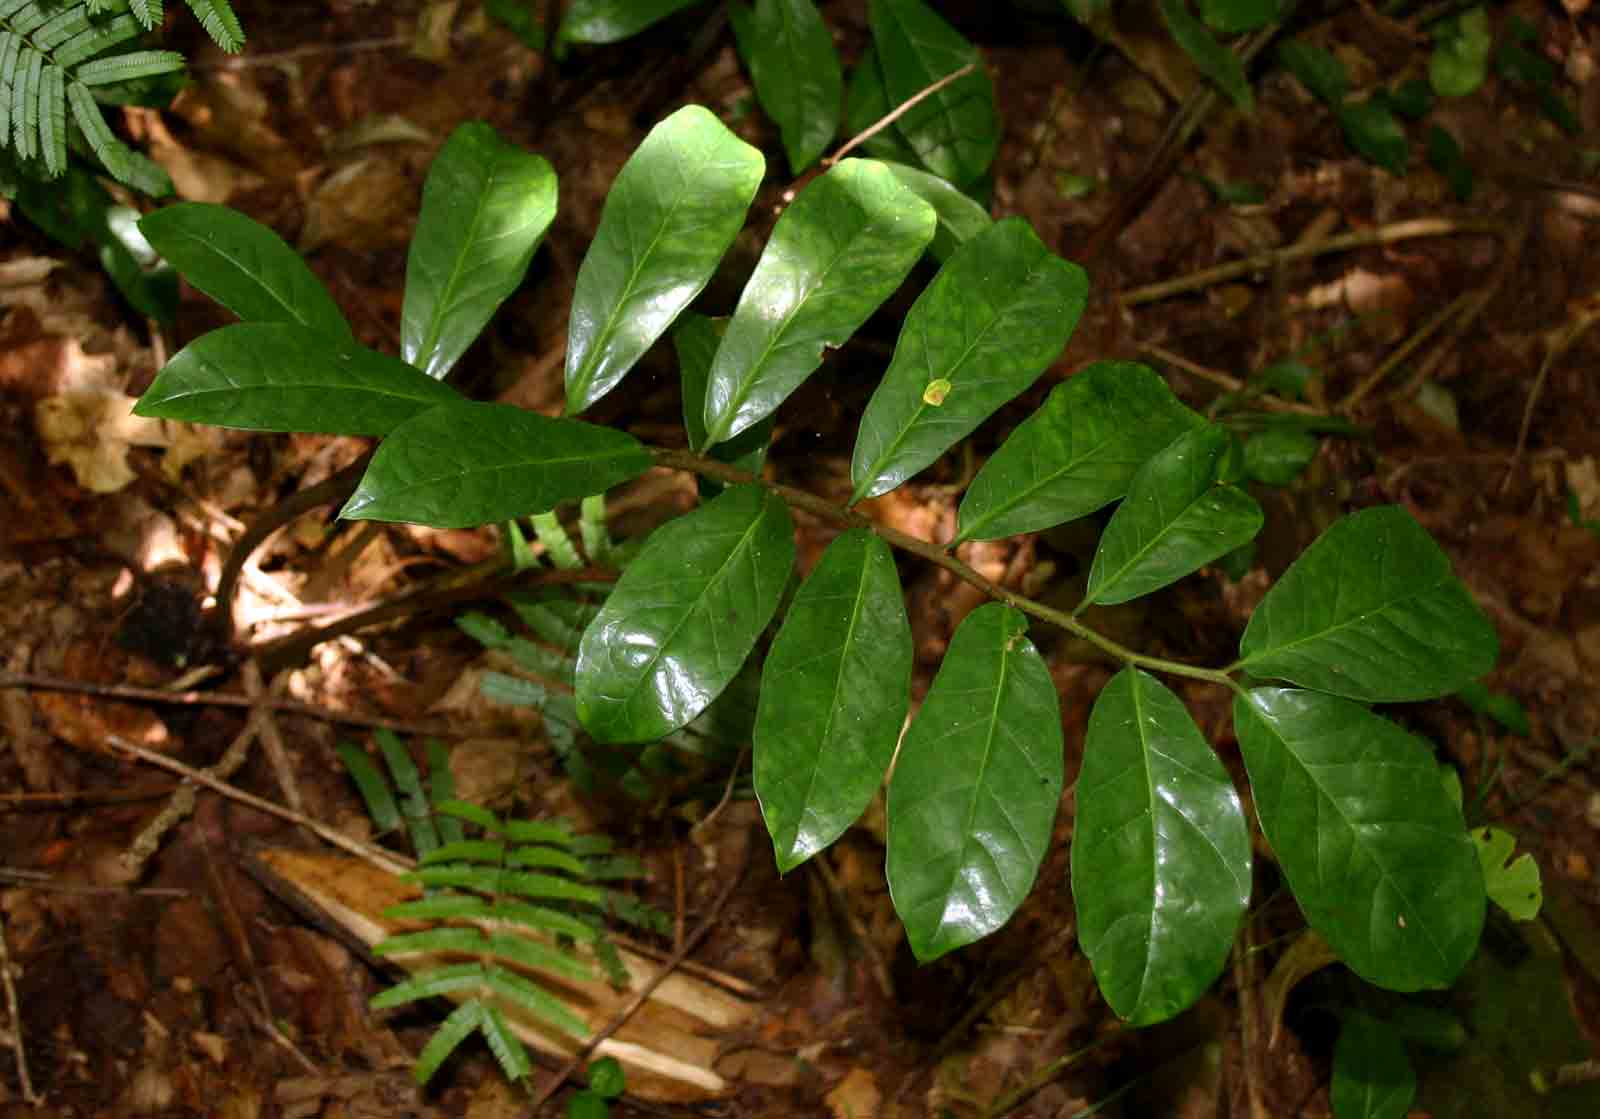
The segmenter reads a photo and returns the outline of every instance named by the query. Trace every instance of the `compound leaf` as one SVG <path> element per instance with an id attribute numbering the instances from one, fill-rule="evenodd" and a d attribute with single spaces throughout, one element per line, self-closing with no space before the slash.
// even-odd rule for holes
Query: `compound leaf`
<path id="1" fill-rule="evenodd" d="M 238 323 L 204 334 L 172 357 L 134 409 L 138 415 L 254 430 L 383 436 L 417 413 L 461 399 L 452 389 L 396 359 L 307 326 L 287 323 Z"/>
<path id="2" fill-rule="evenodd" d="M 562 41 L 592 44 L 605 44 L 627 39 L 680 10 L 692 6 L 702 0 L 577 0 L 568 7 L 560 26 L 559 36 Z"/>
<path id="3" fill-rule="evenodd" d="M 247 322 L 293 323 L 342 339 L 352 338 L 350 328 L 337 305 L 300 256 L 271 229 L 226 206 L 185 201 L 153 212 L 139 220 L 139 228 L 154 249 L 193 285 Z"/>
<path id="4" fill-rule="evenodd" d="M 537 248 L 556 211 L 556 175 L 544 158 L 504 142 L 486 122 L 469 122 L 456 128 L 433 162 L 424 185 L 422 207 L 408 257 L 401 327 L 401 358 L 437 379 L 443 379 L 502 303 L 521 282 Z"/>
<path id="5" fill-rule="evenodd" d="M 1132 600 L 1169 584 L 1253 539 L 1263 524 L 1263 513 L 1254 499 L 1237 487 L 1217 484 L 1218 473 L 1232 446 L 1232 436 L 1225 428 L 1209 425 L 1185 433 L 1147 462 L 1132 478 L 1127 496 L 1112 517 L 1099 541 L 1083 603 L 1115 604 Z"/>
<path id="6" fill-rule="evenodd" d="M 1027 621 L 1020 611 L 992 602 L 973 611 L 957 629 L 940 670 L 902 744 L 889 791 L 887 873 L 892 899 L 917 959 L 926 962 L 991 933 L 1003 925 L 1027 896 L 1049 843 L 1061 791 L 1063 740 L 1057 691 L 1042 658 L 1026 636 Z"/>
<path id="7" fill-rule="evenodd" d="M 835 539 L 799 590 L 774 641 L 764 669 L 754 735 L 754 785 L 782 874 L 829 845 L 859 818 L 880 785 L 900 735 L 908 705 L 913 646 L 899 581 L 889 545 L 865 528 L 855 528 Z"/>
<path id="8" fill-rule="evenodd" d="M 792 567 L 795 553 L 792 523 L 783 500 L 754 484 L 730 488 L 706 505 L 655 530 L 625 572 L 579 643 L 575 693 L 581 722 L 601 742 L 645 742 L 660 738 L 692 721 L 731 682 L 775 612 Z"/>
<path id="9" fill-rule="evenodd" d="M 1082 942 L 1107 1003 L 1134 1026 L 1148 1025 L 1173 1016 L 1196 1001 L 1222 970 L 1251 891 L 1251 855 L 1248 829 L 1239 798 L 1227 774 L 1180 699 L 1149 674 L 1126 667 L 1102 689 L 1089 719 L 1082 769 L 1076 785 L 1077 812 L 1072 849 L 1072 880 Z"/>
<path id="10" fill-rule="evenodd" d="M 464 528 L 549 511 L 562 501 L 580 499 L 643 473 L 654 461 L 648 451 L 628 433 L 569 419 L 555 419 L 506 404 L 458 401 L 423 412 L 397 427 L 380 446 L 359 487 L 340 513 L 344 518 L 410 522 L 444 528 Z"/>
<path id="11" fill-rule="evenodd" d="M 821 155 L 838 131 L 843 93 L 842 69 L 832 37 L 812 0 L 754 0 L 753 9 L 737 2 L 728 6 L 740 53 L 750 71 L 761 107 L 777 124 L 793 174 L 798 175 Z"/>
<path id="12" fill-rule="evenodd" d="M 852 461 L 853 502 L 890 491 L 935 460 L 1004 403 L 1027 388 L 1061 351 L 1086 303 L 1087 280 L 1082 270 L 1051 253 L 1023 218 L 1007 218 L 958 248 L 907 314 L 890 367 L 869 402 L 862 419 Z"/>
<path id="13" fill-rule="evenodd" d="M 956 183 L 970 183 L 985 174 L 998 151 L 999 129 L 992 82 L 976 48 L 922 0 L 870 0 L 869 15 L 886 96 L 891 108 L 910 100 L 941 79 L 972 63 L 974 70 L 920 101 L 897 120 L 896 127 L 927 169 Z"/>
<path id="14" fill-rule="evenodd" d="M 928 250 L 934 258 L 942 263 L 964 242 L 981 233 L 993 223 L 988 209 L 947 180 L 924 170 L 900 162 L 884 161 L 885 165 L 906 185 L 934 209 L 938 224 Z"/>
<path id="15" fill-rule="evenodd" d="M 843 161 L 805 186 L 779 219 L 720 342 L 712 366 L 705 399 L 705 442 L 719 444 L 771 414 L 821 364 L 824 348 L 841 346 L 900 285 L 933 235 L 936 219 L 933 210 L 880 163 L 853 159 Z"/>
<path id="16" fill-rule="evenodd" d="M 1123 496 L 1139 466 L 1183 433 L 1202 424 L 1201 418 L 1177 400 L 1163 378 L 1141 363 L 1100 361 L 1053 389 L 1043 405 L 1018 427 L 978 473 L 960 506 L 957 542 L 973 539 L 993 539 L 1041 530 L 1082 517 Z"/>
<path id="17" fill-rule="evenodd" d="M 1430 749 L 1417 737 L 1350 700 L 1293 689 L 1261 687 L 1235 697 L 1234 719 L 1261 826 L 1306 917 L 1354 972 L 1371 982 L 1400 992 L 1449 986 L 1475 952 L 1485 914 L 1485 886 L 1477 855 L 1457 806 L 1446 791 Z"/>
<path id="18" fill-rule="evenodd" d="M 1498 647 L 1496 631 L 1452 572 L 1448 558 L 1432 538 L 1402 507 L 1384 506 L 1357 512 L 1336 522 L 1295 561 L 1257 606 L 1241 640 L 1239 665 L 1258 678 L 1280 678 L 1308 688 L 1369 702 L 1403 702 L 1445 695 L 1486 674 L 1495 664 Z"/>
<path id="19" fill-rule="evenodd" d="M 1408 1113 L 1416 1093 L 1417 1079 L 1400 1033 L 1391 1025 L 1359 1010 L 1348 1010 L 1342 1016 L 1340 1033 L 1335 1047 L 1330 1102 L 1335 1119 L 1403 1119 Z"/>
<path id="20" fill-rule="evenodd" d="M 613 388 L 706 284 L 738 230 L 765 170 L 761 153 L 740 140 L 705 108 L 690 104 L 655 127 L 625 164 L 607 196 L 598 230 L 578 274 L 574 295 L 565 372 L 569 413 L 580 413 Z"/>

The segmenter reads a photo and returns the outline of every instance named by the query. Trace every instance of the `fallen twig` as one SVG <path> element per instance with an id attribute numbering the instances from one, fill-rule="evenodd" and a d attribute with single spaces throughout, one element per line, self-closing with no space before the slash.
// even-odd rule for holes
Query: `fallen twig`
<path id="1" fill-rule="evenodd" d="M 0 687 L 86 694 L 102 698 L 179 706 L 221 706 L 249 708 L 257 703 L 246 695 L 212 691 L 168 691 L 160 689 L 98 683 L 44 674 L 0 672 Z M 277 696 L 268 696 L 261 703 L 266 709 L 279 713 L 300 715 L 331 723 L 387 729 L 398 733 L 452 737 L 470 737 L 485 733 L 482 728 L 394 719 L 357 713 L 320 705 L 304 703 Z"/>
<path id="2" fill-rule="evenodd" d="M 660 966 L 650 979 L 635 992 L 629 1002 L 600 1030 L 594 1034 L 578 1049 L 564 1066 L 549 1078 L 533 1098 L 527 1115 L 534 1116 L 563 1084 L 581 1070 L 596 1047 L 624 1026 L 655 991 L 699 945 L 720 919 L 722 911 L 743 878 L 750 861 L 751 844 L 746 844 L 742 861 L 737 871 L 729 876 L 705 917 L 684 942 Z"/>
<path id="3" fill-rule="evenodd" d="M 20 1088 L 25 1103 L 36 1106 L 42 1103 L 42 1098 L 36 1095 L 30 1078 L 18 1001 L 13 981 L 5 933 L 3 914 L 0 914 L 0 991 L 3 991 L 9 1022 L 9 1041 L 14 1054 Z"/>
<path id="4" fill-rule="evenodd" d="M 930 84 L 894 108 L 873 124 L 859 133 L 823 162 L 827 167 L 836 164 L 857 147 L 892 125 L 905 114 L 921 102 L 973 71 L 978 63 L 973 62 L 965 65 Z"/>

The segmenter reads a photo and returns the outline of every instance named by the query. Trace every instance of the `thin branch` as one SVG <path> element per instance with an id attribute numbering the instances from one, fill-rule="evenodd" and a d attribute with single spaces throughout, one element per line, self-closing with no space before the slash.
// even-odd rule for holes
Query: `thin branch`
<path id="1" fill-rule="evenodd" d="M 892 546 L 919 556 L 944 569 L 990 596 L 1042 621 L 1048 622 L 1086 641 L 1117 660 L 1155 672 L 1194 678 L 1231 687 L 1235 686 L 1226 672 L 1140 654 L 1110 639 L 1064 612 L 997 584 L 940 547 L 881 524 L 855 510 L 848 509 L 803 490 L 770 481 L 715 460 L 685 451 L 651 448 L 659 466 L 688 471 L 727 484 L 759 484 L 791 505 L 836 523 L 870 530 Z"/>
<path id="2" fill-rule="evenodd" d="M 932 83 L 903 102 L 873 124 L 855 136 L 830 157 L 822 161 L 825 165 L 832 166 L 844 158 L 848 153 L 889 127 L 918 104 L 975 70 L 977 63 L 971 62 Z"/>
<path id="3" fill-rule="evenodd" d="M 1116 299 L 1127 308 L 1199 290 L 1256 272 L 1264 272 L 1291 262 L 1354 249 L 1396 243 L 1415 238 L 1466 235 L 1504 236 L 1505 230 L 1501 223 L 1491 221 L 1441 218 L 1423 218 L 1397 222 L 1312 242 L 1298 243 L 1192 273 L 1186 276 L 1121 292 Z"/>
<path id="4" fill-rule="evenodd" d="M 110 745 L 142 761 L 174 773 L 247 806 L 303 827 L 332 845 L 392 874 L 400 874 L 412 868 L 412 861 L 382 848 L 359 842 L 310 817 L 248 793 L 173 758 L 154 752 L 116 735 L 107 735 L 106 740 Z"/>
<path id="5" fill-rule="evenodd" d="M 250 708 L 257 704 L 247 695 L 209 691 L 170 691 L 126 685 L 105 684 L 43 674 L 0 671 L 0 689 L 9 688 L 76 693 L 110 699 L 178 706 L 220 706 Z M 481 728 L 465 726 L 402 720 L 362 714 L 320 705 L 309 704 L 269 695 L 262 705 L 273 712 L 298 715 L 339 724 L 387 729 L 400 733 L 449 737 L 469 737 L 481 733 Z"/>
<path id="6" fill-rule="evenodd" d="M 0 913 L 0 988 L 3 992 L 10 1025 L 10 1043 L 14 1054 L 20 1088 L 25 1103 L 36 1107 L 42 1103 L 42 1098 L 35 1094 L 28 1067 L 23 1028 L 11 968 L 5 933 L 3 913 Z"/>
<path id="7" fill-rule="evenodd" d="M 693 932 L 659 967 L 647 982 L 635 992 L 627 1004 L 599 1031 L 586 1040 L 561 1069 L 550 1077 L 532 1099 L 527 1115 L 537 1115 L 540 1109 L 563 1084 L 579 1072 L 597 1047 L 624 1026 L 657 989 L 699 945 L 720 920 L 722 912 L 735 889 L 743 879 L 750 862 L 750 852 L 753 844 L 746 843 L 740 867 L 733 873 L 729 874 L 711 908 Z"/>

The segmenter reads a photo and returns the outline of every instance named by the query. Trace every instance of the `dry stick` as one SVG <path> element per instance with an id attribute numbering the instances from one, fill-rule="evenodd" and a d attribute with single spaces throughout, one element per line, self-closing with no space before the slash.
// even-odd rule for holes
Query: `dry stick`
<path id="1" fill-rule="evenodd" d="M 1515 449 L 1500 488 L 1502 496 L 1508 491 L 1512 479 L 1521 464 L 1535 409 L 1551 368 L 1600 318 L 1600 307 L 1581 310 L 1576 319 L 1551 337 L 1547 344 L 1546 353 L 1524 406 Z"/>
<path id="2" fill-rule="evenodd" d="M 233 599 L 239 579 L 250 556 L 271 535 L 303 514 L 320 506 L 343 500 L 353 493 L 372 458 L 370 450 L 353 463 L 322 482 L 292 495 L 267 510 L 252 522 L 229 553 L 220 574 L 216 593 L 217 619 L 224 636 L 231 639 L 234 631 L 233 616 Z"/>
<path id="3" fill-rule="evenodd" d="M 28 1104 L 36 1106 L 42 1103 L 42 1097 L 36 1095 L 30 1078 L 18 1001 L 14 985 L 5 933 L 4 915 L 0 912 L 0 990 L 3 990 L 10 1027 L 10 1041 L 16 1063 L 18 1078 L 24 1101 Z"/>
<path id="4" fill-rule="evenodd" d="M 617 573 L 608 569 L 590 568 L 567 570 L 536 569 L 509 575 L 502 562 L 495 559 L 463 572 L 452 572 L 443 579 L 448 585 L 416 589 L 398 598 L 356 611 L 318 629 L 307 629 L 283 639 L 257 646 L 255 650 L 265 672 L 275 674 L 302 661 L 316 645 L 382 622 L 408 617 L 490 597 L 512 588 L 558 584 L 616 581 Z M 488 577 L 464 583 L 458 582 L 463 576 L 470 578 L 480 572 L 489 572 Z"/>
<path id="5" fill-rule="evenodd" d="M 242 674 L 247 693 L 257 704 L 252 710 L 252 721 L 257 727 L 257 737 L 273 768 L 288 807 L 297 812 L 303 811 L 304 807 L 297 780 L 280 732 L 270 708 L 265 707 L 263 703 L 268 694 L 263 685 L 260 669 L 255 660 L 245 662 Z M 271 694 L 280 693 L 288 679 L 288 673 L 280 673 L 273 681 Z"/>
<path id="6" fill-rule="evenodd" d="M 106 735 L 106 741 L 119 750 L 147 763 L 180 775 L 195 783 L 250 807 L 303 827 L 332 845 L 392 874 L 401 874 L 413 868 L 413 861 L 378 847 L 355 840 L 302 813 L 298 813 L 243 791 L 203 771 L 114 735 Z"/>
<path id="7" fill-rule="evenodd" d="M 598 1045 L 612 1036 L 623 1027 L 656 990 L 698 946 L 718 922 L 722 911 L 735 889 L 743 879 L 749 864 L 752 843 L 747 843 L 737 872 L 729 876 L 705 918 L 618 1013 L 600 1031 L 589 1038 L 559 1071 L 547 1080 L 543 1087 L 534 1097 L 527 1114 L 533 1117 L 567 1080 L 575 1076 Z"/>
<path id="8" fill-rule="evenodd" d="M 880 132 L 888 128 L 919 103 L 975 70 L 977 63 L 971 62 L 935 81 L 906 100 L 846 143 L 832 156 L 822 161 L 826 166 L 832 166 L 841 160 L 850 152 Z"/>
<path id="9" fill-rule="evenodd" d="M 1469 292 L 1460 295 L 1444 308 L 1438 311 L 1398 347 L 1370 374 L 1341 401 L 1336 410 L 1348 414 L 1374 389 L 1385 381 L 1392 372 L 1411 357 L 1413 353 L 1468 306 L 1473 294 Z"/>
<path id="10" fill-rule="evenodd" d="M 1194 362 L 1173 351 L 1152 343 L 1139 343 L 1138 348 L 1140 352 L 1192 375 L 1215 384 L 1229 392 L 1242 394 L 1248 387 L 1244 381 L 1229 374 Z M 1319 415 L 1319 410 L 1309 404 L 1284 400 L 1272 394 L 1262 393 L 1252 398 L 1269 410 Z"/>
<path id="11" fill-rule="evenodd" d="M 0 672 L 0 687 L 84 694 L 103 698 L 179 706 L 220 706 L 250 708 L 256 704 L 249 696 L 221 692 L 189 691 L 180 692 L 124 685 L 103 684 L 43 674 Z M 275 712 L 298 715 L 338 724 L 387 729 L 400 733 L 455 737 L 469 737 L 483 732 L 481 728 L 401 720 L 360 714 L 268 695 L 262 705 Z"/>
<path id="12" fill-rule="evenodd" d="M 1311 243 L 1299 243 L 1192 273 L 1186 276 L 1125 291 L 1117 297 L 1122 306 L 1131 307 L 1202 289 L 1251 273 L 1268 270 L 1295 261 L 1353 249 L 1395 243 L 1417 238 L 1463 235 L 1504 235 L 1504 226 L 1492 221 L 1440 218 L 1424 218 L 1396 222 Z"/>
<path id="13" fill-rule="evenodd" d="M 688 471 L 729 485 L 756 483 L 784 500 L 788 504 L 836 523 L 868 529 L 893 546 L 922 557 L 994 598 L 1034 617 L 1062 628 L 1120 661 L 1155 672 L 1188 677 L 1232 687 L 1236 686 L 1226 672 L 1140 654 L 1110 639 L 1066 613 L 1008 589 L 992 581 L 940 547 L 878 523 L 856 510 L 848 509 L 803 490 L 773 482 L 701 455 L 679 450 L 651 448 L 659 466 Z"/>
<path id="14" fill-rule="evenodd" d="M 165 835 L 174 827 L 192 814 L 197 800 L 193 783 L 185 782 L 174 791 L 165 806 L 144 828 L 117 860 L 131 878 L 137 878 Z M 248 755 L 250 745 L 261 735 L 265 724 L 270 720 L 270 711 L 265 704 L 258 673 L 252 661 L 246 668 L 246 683 L 253 683 L 251 713 L 245 727 L 230 744 L 220 760 L 204 772 L 222 781 L 228 778 L 242 766 Z"/>

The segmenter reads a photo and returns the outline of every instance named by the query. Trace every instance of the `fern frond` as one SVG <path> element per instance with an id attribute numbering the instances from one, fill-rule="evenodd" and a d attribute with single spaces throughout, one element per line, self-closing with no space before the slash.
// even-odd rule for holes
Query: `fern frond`
<path id="1" fill-rule="evenodd" d="M 488 899 L 472 895 L 460 894 L 439 894 L 408 902 L 399 903 L 384 910 L 383 915 L 386 919 L 412 921 L 438 921 L 465 918 L 490 917 L 492 907 Z"/>
<path id="2" fill-rule="evenodd" d="M 173 72 L 184 68 L 184 59 L 180 53 L 170 51 L 146 50 L 96 59 L 79 66 L 76 72 L 77 79 L 90 86 L 114 83 Z"/>
<path id="3" fill-rule="evenodd" d="M 111 132 L 86 85 L 74 80 L 68 84 L 67 93 L 74 119 L 94 152 L 114 178 L 125 182 L 132 173 L 132 151 Z"/>
<path id="4" fill-rule="evenodd" d="M 187 0 L 188 5 L 207 33 L 218 46 L 228 53 L 237 53 L 244 45 L 244 34 L 236 16 L 227 0 Z"/>
<path id="5" fill-rule="evenodd" d="M 19 35 L 9 31 L 0 32 L 0 148 L 7 147 L 11 132 L 13 81 L 18 67 L 19 53 L 24 43 Z"/>
<path id="6" fill-rule="evenodd" d="M 446 952 L 476 954 L 487 948 L 488 941 L 479 929 L 462 926 L 438 927 L 421 932 L 395 935 L 386 938 L 371 948 L 374 954 L 380 956 Z"/>
<path id="7" fill-rule="evenodd" d="M 435 811 L 439 814 L 471 823 L 487 831 L 499 831 L 502 825 L 497 816 L 489 810 L 470 802 L 458 800 L 448 800 L 434 804 Z"/>
<path id="8" fill-rule="evenodd" d="M 579 981 L 586 981 L 593 978 L 593 971 L 585 961 L 564 950 L 526 936 L 509 933 L 496 933 L 489 938 L 489 950 L 493 955 L 528 969 L 545 971 Z"/>
<path id="9" fill-rule="evenodd" d="M 63 70 L 56 65 L 48 64 L 43 67 L 40 95 L 39 141 L 48 174 L 52 177 L 61 175 L 66 169 L 66 123 L 65 78 Z"/>
<path id="10" fill-rule="evenodd" d="M 600 928 L 594 924 L 558 910 L 516 902 L 497 902 L 489 907 L 482 915 L 488 919 L 503 921 L 534 930 L 552 933 L 579 942 L 598 942 L 604 939 Z"/>
<path id="11" fill-rule="evenodd" d="M 71 69 L 79 64 L 131 41 L 141 33 L 141 28 L 131 16 L 123 15 L 108 21 L 90 26 L 64 42 L 54 53 L 57 63 L 67 69 Z"/>
<path id="12" fill-rule="evenodd" d="M 495 1006 L 485 1006 L 479 1021 L 479 1028 L 485 1040 L 507 1078 L 515 1082 L 523 1080 L 531 1074 L 532 1066 L 526 1048 L 508 1026 L 503 1016 Z"/>
<path id="13" fill-rule="evenodd" d="M 44 57 L 40 52 L 30 47 L 25 47 L 19 65 L 12 106 L 13 124 L 13 145 L 24 159 L 33 159 L 39 154 L 38 141 L 40 110 L 39 102 L 43 71 Z"/>
<path id="14" fill-rule="evenodd" d="M 463 1003 L 451 1013 L 425 1046 L 414 1069 L 414 1078 L 418 1084 L 425 1084 L 449 1056 L 472 1033 L 484 1024 L 486 1009 L 480 1001 L 474 999 Z"/>
<path id="15" fill-rule="evenodd" d="M 463 840 L 443 845 L 421 858 L 422 865 L 435 865 L 457 861 L 498 865 L 506 858 L 506 844 L 497 841 L 484 839 Z"/>
<path id="16" fill-rule="evenodd" d="M 537 868 L 562 871 L 578 877 L 586 877 L 590 875 L 585 864 L 567 852 L 548 847 L 537 846 L 515 848 L 510 854 L 508 861 L 514 865 L 530 868 Z"/>
<path id="17" fill-rule="evenodd" d="M 86 7 L 68 7 L 44 23 L 31 37 L 35 46 L 44 51 L 48 51 L 88 28 L 91 21 L 91 14 Z"/>
<path id="18" fill-rule="evenodd" d="M 375 1009 L 388 1009 L 412 1002 L 470 989 L 480 989 L 485 986 L 484 970 L 481 964 L 475 962 L 446 966 L 415 975 L 376 995 L 369 1004 Z"/>
<path id="19" fill-rule="evenodd" d="M 164 16 L 164 9 L 163 0 L 129 0 L 128 5 L 142 26 L 148 30 L 153 30 L 162 23 Z M 100 3 L 108 3 L 110 0 L 99 0 Z"/>
<path id="20" fill-rule="evenodd" d="M 569 848 L 573 847 L 577 839 L 568 826 L 561 822 L 552 821 L 513 820 L 506 823 L 503 833 L 510 842 L 521 844 L 538 844 L 553 845 Z"/>
<path id="21" fill-rule="evenodd" d="M 0 18 L 5 18 L 7 22 L 18 34 L 29 35 L 59 11 L 35 0 L 26 0 L 25 4 L 17 4 L 8 12 L 0 11 Z"/>
<path id="22" fill-rule="evenodd" d="M 549 1023 L 580 1039 L 586 1038 L 590 1031 L 588 1025 L 561 1001 L 533 982 L 505 969 L 491 967 L 485 969 L 484 977 L 488 988 L 509 1001 L 521 1006 Z"/>

